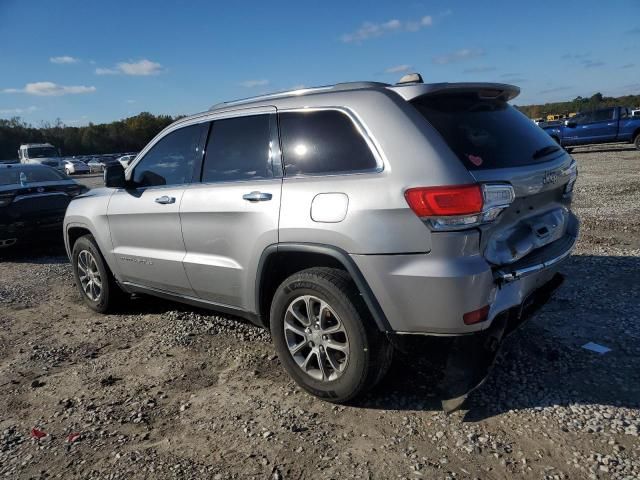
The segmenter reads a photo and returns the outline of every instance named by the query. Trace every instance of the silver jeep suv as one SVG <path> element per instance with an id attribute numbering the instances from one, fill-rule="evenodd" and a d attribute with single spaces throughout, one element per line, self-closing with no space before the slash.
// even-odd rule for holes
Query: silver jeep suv
<path id="1" fill-rule="evenodd" d="M 576 163 L 547 134 L 507 103 L 520 92 L 516 86 L 490 83 L 425 83 L 415 74 L 395 85 L 371 82 L 347 83 L 274 94 L 215 105 L 209 111 L 178 120 L 155 137 L 125 170 L 119 164 L 105 170 L 105 188 L 93 190 L 71 201 L 66 214 L 63 234 L 79 290 L 88 306 L 101 313 L 118 306 L 123 294 L 146 293 L 239 316 L 270 329 L 281 363 L 298 384 L 314 395 L 335 402 L 348 402 L 382 379 L 388 368 L 395 345 L 409 334 L 454 337 L 449 364 L 451 374 L 443 397 L 457 403 L 485 377 L 479 366 L 489 366 L 503 337 L 559 285 L 558 263 L 570 254 L 578 234 L 578 221 L 569 208 L 577 174 Z"/>

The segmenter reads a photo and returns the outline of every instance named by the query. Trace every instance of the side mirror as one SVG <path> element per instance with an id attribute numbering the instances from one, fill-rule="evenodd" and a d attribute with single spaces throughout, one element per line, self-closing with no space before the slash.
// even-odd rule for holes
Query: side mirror
<path id="1" fill-rule="evenodd" d="M 125 171 L 121 164 L 115 164 L 114 165 L 108 166 L 104 169 L 104 183 L 106 187 L 111 188 L 124 188 L 126 185 Z"/>

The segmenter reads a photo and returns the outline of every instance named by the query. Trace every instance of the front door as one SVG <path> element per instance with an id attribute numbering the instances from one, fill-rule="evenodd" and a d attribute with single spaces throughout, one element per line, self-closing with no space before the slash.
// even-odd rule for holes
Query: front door
<path id="1" fill-rule="evenodd" d="M 219 305 L 247 311 L 255 311 L 255 284 L 259 258 L 266 247 L 278 242 L 278 224 L 282 183 L 275 108 L 248 109 L 211 121 L 204 157 L 200 182 L 195 182 L 186 189 L 180 209 L 186 251 L 184 266 L 193 289 L 200 298 Z"/>
<path id="2" fill-rule="evenodd" d="M 107 212 L 114 254 L 123 280 L 135 284 L 181 295 L 194 295 L 182 265 L 185 249 L 181 231 L 179 210 L 187 185 L 191 182 L 195 165 L 200 163 L 202 154 L 201 143 L 204 124 L 197 124 L 179 128 L 169 132 L 143 153 L 130 174 L 131 188 L 117 190 L 111 197 Z"/>

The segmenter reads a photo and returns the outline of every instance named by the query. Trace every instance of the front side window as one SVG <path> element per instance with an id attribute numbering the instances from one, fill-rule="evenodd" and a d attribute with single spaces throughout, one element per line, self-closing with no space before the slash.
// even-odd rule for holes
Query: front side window
<path id="1" fill-rule="evenodd" d="M 596 122 L 604 122 L 612 120 L 614 115 L 614 108 L 608 108 L 606 109 L 596 110 L 593 115 L 593 121 Z"/>
<path id="2" fill-rule="evenodd" d="M 168 185 L 179 185 L 191 182 L 194 164 L 201 153 L 199 144 L 203 126 L 199 124 L 181 128 L 166 135 L 149 150 L 135 167 L 133 174 L 133 181 L 137 187 L 142 187 Z"/>
<path id="3" fill-rule="evenodd" d="M 272 115 L 261 114 L 256 115 L 216 120 L 212 122 L 207 143 L 202 175 L 202 182 L 219 182 L 258 179 L 264 179 L 273 177 L 272 160 L 275 150 L 272 140 L 271 129 Z"/>
<path id="4" fill-rule="evenodd" d="M 336 110 L 318 110 L 306 112 L 283 112 L 279 114 L 279 119 L 284 167 L 286 176 L 292 176 L 310 174 L 341 173 L 348 173 L 372 170 L 377 167 L 377 163 L 367 143 L 354 124 L 348 116 Z"/>

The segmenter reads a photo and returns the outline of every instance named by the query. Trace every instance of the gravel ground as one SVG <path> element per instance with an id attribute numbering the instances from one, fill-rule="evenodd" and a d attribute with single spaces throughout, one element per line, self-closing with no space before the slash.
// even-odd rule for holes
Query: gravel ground
<path id="1" fill-rule="evenodd" d="M 99 316 L 84 308 L 74 288 L 71 269 L 60 245 L 46 245 L 27 251 L 5 252 L 0 268 L 0 476 L 7 478 L 262 478 L 285 479 L 325 478 L 554 479 L 640 479 L 640 170 L 640 153 L 625 145 L 577 149 L 573 154 L 580 168 L 575 207 L 584 224 L 577 252 L 561 267 L 568 279 L 551 302 L 507 341 L 487 382 L 470 396 L 463 409 L 447 417 L 440 409 L 433 384 L 436 375 L 426 356 L 397 355 L 389 377 L 356 407 L 333 406 L 306 395 L 288 378 L 278 362 L 267 333 L 249 324 L 176 304 L 142 297 L 133 299 L 121 315 Z M 591 340 L 612 349 L 602 355 L 580 348 Z M 93 187 L 101 182 L 96 175 L 79 179 Z"/>

